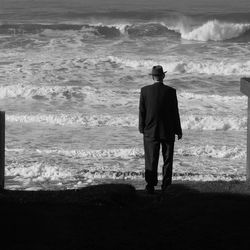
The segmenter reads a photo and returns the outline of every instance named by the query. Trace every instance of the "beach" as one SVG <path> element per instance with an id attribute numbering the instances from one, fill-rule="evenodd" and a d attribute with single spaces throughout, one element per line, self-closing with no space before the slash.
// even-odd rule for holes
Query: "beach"
<path id="1" fill-rule="evenodd" d="M 175 0 L 126 0 L 45 0 L 41 1 L 27 0 L 0 0 L 0 110 L 6 112 L 5 189 L 0 191 L 0 206 L 1 242 L 2 248 L 11 249 L 61 250 L 66 249 L 127 249 L 169 250 L 249 249 L 250 209 L 250 186 L 246 179 L 247 97 L 240 93 L 240 78 L 250 76 L 250 4 L 248 0 L 231 1 L 227 0 Z M 160 188 L 162 158 L 159 164 L 159 182 L 154 195 L 147 194 L 145 190 L 143 137 L 138 130 L 138 112 L 140 88 L 153 83 L 150 73 L 153 65 L 161 64 L 166 72 L 165 84 L 176 88 L 184 139 L 176 141 L 173 168 L 173 182 L 163 194 Z"/>

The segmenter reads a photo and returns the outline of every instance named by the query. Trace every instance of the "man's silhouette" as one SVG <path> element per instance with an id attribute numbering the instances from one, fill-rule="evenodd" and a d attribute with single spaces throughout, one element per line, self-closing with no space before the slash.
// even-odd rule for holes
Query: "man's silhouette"
<path id="1" fill-rule="evenodd" d="M 162 185 L 161 187 L 163 192 L 172 182 L 172 174 L 173 158 L 175 135 L 178 135 L 178 140 L 182 138 L 182 130 L 180 121 L 176 91 L 174 88 L 164 85 L 163 80 L 165 76 L 162 66 L 158 65 L 152 68 L 152 73 L 150 74 L 155 82 L 154 84 L 141 88 L 139 111 L 139 131 L 143 134 L 144 140 L 145 164 L 145 171 L 146 189 L 148 193 L 154 193 L 154 186 L 156 186 L 158 182 L 158 176 L 157 172 L 159 157 L 160 145 L 162 146 L 163 164 L 162 172 L 163 176 Z"/>

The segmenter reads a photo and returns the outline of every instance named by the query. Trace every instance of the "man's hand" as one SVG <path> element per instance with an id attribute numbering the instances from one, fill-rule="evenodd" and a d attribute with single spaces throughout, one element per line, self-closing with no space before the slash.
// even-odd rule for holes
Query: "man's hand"
<path id="1" fill-rule="evenodd" d="M 178 134 L 178 136 L 177 134 L 178 140 L 182 139 L 182 134 Z"/>

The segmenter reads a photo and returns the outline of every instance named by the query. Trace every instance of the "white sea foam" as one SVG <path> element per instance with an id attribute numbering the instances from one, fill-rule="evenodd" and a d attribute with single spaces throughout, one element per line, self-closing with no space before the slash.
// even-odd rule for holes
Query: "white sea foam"
<path id="1" fill-rule="evenodd" d="M 69 179 L 73 178 L 73 173 L 74 172 L 69 169 L 65 169 L 58 166 L 53 166 L 43 163 L 32 163 L 22 164 L 15 162 L 12 163 L 6 166 L 5 171 L 6 169 L 6 176 L 10 176 L 16 180 L 25 178 L 28 181 L 36 181 L 40 182 L 49 181 L 57 181 L 62 180 L 65 178 Z"/>
<path id="2" fill-rule="evenodd" d="M 224 96 L 213 94 L 215 95 L 198 94 L 189 92 L 185 92 L 183 91 L 178 94 L 180 98 L 184 99 L 185 100 L 195 99 L 196 100 L 208 100 L 211 102 L 216 102 L 227 103 L 232 105 L 232 102 L 235 106 L 236 102 L 238 104 L 242 103 L 240 104 L 246 105 L 247 103 L 247 97 L 245 96 Z"/>
<path id="3" fill-rule="evenodd" d="M 72 160 L 70 167 L 60 166 L 60 163 L 51 164 L 37 161 L 24 163 L 20 163 L 15 161 L 6 165 L 6 187 L 12 189 L 25 189 L 36 190 L 46 186 L 46 189 L 55 187 L 64 189 L 67 188 L 75 188 L 89 185 L 99 179 L 128 180 L 144 180 L 144 163 L 143 156 L 144 153 L 142 148 L 119 148 L 115 149 L 92 150 L 84 149 L 77 150 L 71 149 L 32 149 L 30 153 L 43 156 L 50 155 L 51 158 L 58 156 L 63 157 L 68 157 Z M 174 160 L 175 169 L 173 177 L 174 180 L 203 181 L 218 181 L 245 180 L 244 168 L 238 169 L 235 165 L 242 159 L 246 159 L 246 150 L 242 145 L 232 146 L 217 146 L 213 145 L 195 146 L 186 147 L 184 145 L 175 149 L 175 162 Z M 14 148 L 7 148 L 8 158 L 13 153 L 27 154 L 30 149 Z M 218 162 L 218 158 L 231 163 L 226 166 L 207 166 L 207 161 L 212 161 Z M 135 158 L 137 162 L 136 168 L 132 162 Z M 159 181 L 163 177 L 159 173 Z M 196 161 L 199 156 L 199 163 Z M 119 160 L 124 160 L 124 164 Z M 81 164 L 77 164 L 78 160 Z"/>
<path id="4" fill-rule="evenodd" d="M 115 115 L 117 116 L 109 115 L 85 115 L 80 113 L 70 114 L 66 114 L 60 113 L 58 114 L 23 114 L 7 115 L 7 122 L 30 123 L 38 123 L 50 125 L 71 126 L 94 127 L 110 126 L 111 127 L 138 127 L 138 115 Z M 247 117 L 225 116 L 198 115 L 197 115 L 192 114 L 188 115 L 181 115 L 182 125 L 182 129 L 195 130 L 237 130 L 245 130 L 247 126 Z"/>
<path id="5" fill-rule="evenodd" d="M 44 154 L 56 154 L 63 155 L 69 157 L 78 157 L 86 159 L 102 159 L 106 158 L 113 159 L 123 159 L 140 158 L 144 158 L 144 152 L 142 148 L 120 148 L 116 149 L 112 149 L 90 150 L 74 150 L 54 149 L 42 150 L 36 149 L 37 153 Z M 177 148 L 176 154 L 180 156 L 190 156 L 209 157 L 218 158 L 235 159 L 246 158 L 246 151 L 245 146 L 241 145 L 235 146 L 224 146 L 206 145 L 204 146 L 196 146 L 186 147 L 188 146 Z"/>
<path id="6" fill-rule="evenodd" d="M 137 105 L 137 101 L 139 90 L 132 90 L 122 91 L 119 89 L 100 89 L 92 87 L 87 86 L 83 87 L 79 86 L 40 86 L 30 85 L 19 84 L 15 85 L 0 86 L 0 99 L 7 98 L 18 98 L 33 99 L 42 100 L 40 99 L 49 100 L 55 99 L 62 100 L 73 100 L 84 101 L 91 105 L 101 105 L 110 106 L 115 104 L 120 106 L 133 105 Z"/>
<path id="7" fill-rule="evenodd" d="M 30 123 L 39 123 L 51 125 L 81 126 L 86 127 L 95 127 L 108 126 L 132 127 L 136 126 L 137 120 L 136 116 L 132 115 L 119 115 L 115 116 L 109 115 L 87 115 L 79 113 L 71 114 L 66 114 L 61 113 L 57 114 L 29 114 L 7 115 L 7 122 Z"/>
<path id="8" fill-rule="evenodd" d="M 241 145 L 235 146 L 220 146 L 220 147 L 213 145 L 206 145 L 204 146 L 200 146 L 182 147 L 177 149 L 177 154 L 183 156 L 192 156 L 207 157 L 220 158 L 233 159 L 237 159 L 246 158 L 246 151 L 245 146 Z"/>
<path id="9" fill-rule="evenodd" d="M 132 107 L 137 110 L 140 89 L 128 89 L 122 90 L 118 88 L 97 88 L 86 86 L 83 87 L 79 86 L 41 86 L 18 84 L 14 85 L 0 86 L 0 99 L 11 98 L 17 98 L 39 100 L 56 100 L 67 101 L 72 100 L 81 102 L 91 106 L 96 105 L 102 105 L 106 107 Z M 209 110 L 207 106 L 216 111 L 215 115 L 220 112 L 226 112 L 231 109 L 231 113 L 239 114 L 239 110 L 245 110 L 247 107 L 247 96 L 231 96 L 211 95 L 199 94 L 187 92 L 179 92 L 178 96 L 180 108 L 184 110 L 188 107 L 189 112 L 196 109 L 205 107 L 207 111 Z"/>
<path id="10" fill-rule="evenodd" d="M 21 148 L 6 148 L 7 154 L 16 153 L 26 154 L 27 153 L 34 153 L 44 155 L 48 154 L 52 157 L 58 155 L 64 156 L 72 158 L 81 158 L 87 160 L 111 159 L 121 159 L 125 160 L 130 159 L 139 159 L 144 157 L 144 152 L 143 148 L 132 147 L 132 148 L 101 149 L 59 149 L 61 148 L 53 149 L 35 149 L 33 150 Z M 219 158 L 230 159 L 242 159 L 246 158 L 246 148 L 244 145 L 228 146 L 226 145 L 222 146 L 210 145 L 187 146 L 178 145 L 175 151 L 176 155 L 184 157 L 192 156 L 199 157 Z"/>
<path id="11" fill-rule="evenodd" d="M 188 174 L 174 174 L 173 179 L 173 180 L 180 181 L 200 181 L 204 182 L 216 181 L 244 181 L 246 180 L 246 176 L 244 175 L 238 175 L 222 174 L 195 174 L 191 175 L 187 173 Z"/>
<path id="12" fill-rule="evenodd" d="M 107 158 L 112 159 L 116 158 L 123 159 L 138 158 L 142 158 L 144 153 L 142 149 L 140 148 L 125 148 L 123 149 L 120 148 L 116 149 L 110 149 L 90 150 L 74 150 L 54 149 L 42 150 L 36 149 L 37 153 L 44 154 L 56 154 L 63 155 L 69 157 L 79 157 L 89 159 L 102 159 Z"/>
<path id="13" fill-rule="evenodd" d="M 169 28 L 180 32 L 183 39 L 191 40 L 204 41 L 210 41 L 208 40 L 217 41 L 221 41 L 237 37 L 243 34 L 247 31 L 250 30 L 250 24 L 235 23 L 231 23 L 221 22 L 217 20 L 212 20 L 205 23 L 200 26 L 193 29 L 182 23 L 177 24 L 175 27 L 171 27 Z"/>
<path id="14" fill-rule="evenodd" d="M 66 98 L 64 97 L 69 98 L 72 96 L 79 96 L 79 90 L 82 88 L 77 87 L 57 86 L 42 86 L 28 85 L 16 84 L 18 85 L 14 85 L 0 86 L 0 98 L 15 98 L 19 97 L 24 98 L 36 98 L 40 97 L 49 98 L 49 99 L 55 97 Z"/>
<path id="15" fill-rule="evenodd" d="M 111 24 L 107 24 L 100 22 L 98 23 L 91 23 L 90 25 L 94 27 L 104 27 L 115 28 L 121 32 L 121 34 L 126 34 L 126 28 L 131 24 L 127 23 L 119 23 Z"/>
<path id="16" fill-rule="evenodd" d="M 102 165 L 98 164 L 94 166 L 83 169 L 78 172 L 72 169 L 64 170 L 54 166 L 45 165 L 38 163 L 31 166 L 25 166 L 21 164 L 12 164 L 6 167 L 6 177 L 10 177 L 14 180 L 22 184 L 16 188 L 28 188 L 33 189 L 32 184 L 36 183 L 41 184 L 49 182 L 52 182 L 60 184 L 65 183 L 63 188 L 67 188 L 67 182 L 71 182 L 75 183 L 74 187 L 86 185 L 94 181 L 99 179 L 128 180 L 144 180 L 144 169 L 133 170 L 121 169 L 114 165 L 108 168 Z M 213 171 L 208 171 L 207 173 L 203 173 L 188 171 L 177 167 L 173 175 L 173 180 L 192 181 L 217 181 L 221 180 L 225 181 L 238 180 L 244 180 L 245 176 L 240 174 L 228 173 L 220 172 L 222 173 L 216 173 Z M 161 180 L 162 178 L 161 174 L 159 173 L 158 179 Z M 78 181 L 81 179 L 83 181 Z"/>
<path id="17" fill-rule="evenodd" d="M 230 130 L 245 130 L 247 126 L 247 117 L 226 116 L 220 116 L 200 115 L 187 115 L 189 116 L 184 115 L 183 117 L 182 115 L 182 126 L 184 129 L 199 130 L 225 130 L 223 131 Z"/>
<path id="18" fill-rule="evenodd" d="M 227 59 L 221 59 L 210 61 L 212 60 L 205 60 L 193 61 L 191 60 L 187 61 L 182 59 L 177 61 L 167 62 L 163 60 L 161 62 L 157 62 L 153 60 L 138 60 L 127 58 L 121 58 L 113 56 L 109 56 L 107 59 L 111 62 L 115 63 L 129 67 L 138 69 L 139 68 L 150 68 L 154 65 L 160 63 L 163 67 L 168 69 L 168 73 L 173 74 L 185 73 L 190 74 L 197 74 L 220 75 L 242 75 L 246 76 L 250 75 L 250 61 L 230 61 Z"/>
<path id="19" fill-rule="evenodd" d="M 244 181 L 246 180 L 246 176 L 242 174 L 232 174 L 222 173 L 218 174 L 212 173 L 198 173 L 190 174 L 192 173 L 186 171 L 186 173 L 179 173 L 178 170 L 173 174 L 173 180 L 176 181 L 230 181 Z M 93 171 L 89 170 L 91 171 L 86 171 L 84 175 L 86 178 L 94 180 L 95 179 L 103 179 L 124 180 L 144 180 L 144 171 L 117 171 L 113 172 L 105 171 Z M 162 177 L 160 173 L 158 176 L 158 180 L 162 181 Z"/>

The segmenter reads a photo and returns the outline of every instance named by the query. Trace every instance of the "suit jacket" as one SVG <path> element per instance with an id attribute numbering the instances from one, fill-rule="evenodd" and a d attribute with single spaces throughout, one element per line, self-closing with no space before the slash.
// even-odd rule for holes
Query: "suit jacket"
<path id="1" fill-rule="evenodd" d="M 175 135 L 182 134 L 182 130 L 180 120 L 178 107 L 178 103 L 175 89 L 160 82 L 155 83 L 141 88 L 139 110 L 139 131 L 144 134 L 144 136 L 160 139 L 163 139 L 173 141 L 175 140 Z"/>

